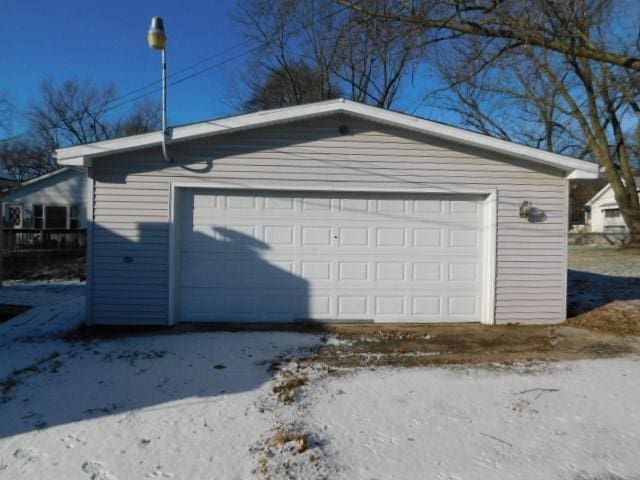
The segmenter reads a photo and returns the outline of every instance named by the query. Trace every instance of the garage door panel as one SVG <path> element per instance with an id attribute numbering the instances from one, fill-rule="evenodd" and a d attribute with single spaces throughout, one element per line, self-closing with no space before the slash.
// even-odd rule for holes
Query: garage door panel
<path id="1" fill-rule="evenodd" d="M 298 319 L 394 321 L 413 322 L 480 321 L 482 285 L 483 211 L 479 196 L 388 194 L 256 192 L 186 190 L 182 196 L 179 224 L 180 239 L 178 277 L 178 318 L 187 321 L 289 321 Z"/>

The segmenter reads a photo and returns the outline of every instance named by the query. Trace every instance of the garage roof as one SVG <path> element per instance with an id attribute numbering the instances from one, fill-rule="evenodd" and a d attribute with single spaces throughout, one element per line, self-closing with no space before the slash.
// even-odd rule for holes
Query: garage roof
<path id="1" fill-rule="evenodd" d="M 329 115 L 336 113 L 342 113 L 403 129 L 426 134 L 434 137 L 464 145 L 475 147 L 554 167 L 566 172 L 568 178 L 597 178 L 599 168 L 596 164 L 514 143 L 405 114 L 343 99 L 336 99 L 320 102 L 240 115 L 172 128 L 170 141 L 174 142 L 268 126 Z M 158 131 L 138 135 L 58 149 L 55 154 L 59 164 L 66 166 L 89 166 L 94 159 L 117 153 L 160 145 L 162 138 L 162 132 Z"/>

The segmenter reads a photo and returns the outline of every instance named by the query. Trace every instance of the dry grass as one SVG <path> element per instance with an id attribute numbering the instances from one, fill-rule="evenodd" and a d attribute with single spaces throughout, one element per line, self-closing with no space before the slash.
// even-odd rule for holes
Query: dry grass
<path id="1" fill-rule="evenodd" d="M 267 442 L 268 446 L 277 448 L 281 448 L 288 444 L 293 442 L 293 445 L 297 453 L 302 453 L 309 449 L 309 444 L 307 435 L 302 432 L 301 429 L 295 426 L 281 426 L 276 432 Z"/>
<path id="2" fill-rule="evenodd" d="M 631 338 L 626 338 L 564 325 L 554 326 L 517 326 L 444 325 L 438 326 L 368 328 L 358 327 L 342 327 L 339 335 L 351 341 L 343 345 L 325 345 L 317 349 L 314 360 L 332 367 L 347 367 L 396 366 L 407 367 L 420 366 L 500 363 L 504 364 L 537 361 L 553 361 L 611 357 L 627 354 L 640 353 L 640 342 Z"/>
<path id="3" fill-rule="evenodd" d="M 309 378 L 307 374 L 296 375 L 288 371 L 285 371 L 280 374 L 279 382 L 274 386 L 273 391 L 278 397 L 279 400 L 286 404 L 294 403 L 296 391 L 301 387 L 305 385 L 309 382 Z"/>
<path id="4" fill-rule="evenodd" d="M 640 336 L 640 300 L 628 300 L 624 301 L 616 301 L 569 319 L 568 323 L 577 327 L 586 328 L 599 332 L 627 336 Z"/>
<path id="5" fill-rule="evenodd" d="M 613 276 L 637 277 L 640 273 L 640 251 L 636 249 L 606 246 L 569 246 L 569 268 L 578 271 L 589 272 Z"/>

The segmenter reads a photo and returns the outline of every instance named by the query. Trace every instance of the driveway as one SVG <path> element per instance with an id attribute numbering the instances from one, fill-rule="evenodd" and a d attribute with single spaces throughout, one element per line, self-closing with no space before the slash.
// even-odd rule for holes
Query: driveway
<path id="1" fill-rule="evenodd" d="M 68 341 L 59 334 L 75 327 L 82 312 L 82 285 L 22 286 L 2 290 L 14 300 L 33 301 L 36 307 L 0 326 L 0 363 L 5 371 L 0 378 L 0 479 L 62 478 L 69 479 L 187 478 L 191 479 L 312 478 L 569 479 L 635 479 L 640 475 L 640 382 L 640 361 L 637 356 L 565 362 L 531 362 L 460 367 L 368 368 L 339 368 L 322 362 L 321 348 L 348 348 L 352 340 L 331 335 L 284 332 L 210 332 L 148 335 Z M 45 312 L 54 320 L 45 323 Z"/>

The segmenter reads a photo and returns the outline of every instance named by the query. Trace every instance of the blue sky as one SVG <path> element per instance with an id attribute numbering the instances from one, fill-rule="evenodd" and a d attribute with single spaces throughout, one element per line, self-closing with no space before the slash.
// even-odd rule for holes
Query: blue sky
<path id="1" fill-rule="evenodd" d="M 57 81 L 73 77 L 92 79 L 99 83 L 115 82 L 121 95 L 160 78 L 160 54 L 149 49 L 146 43 L 146 34 L 152 15 L 163 16 L 169 40 L 167 45 L 169 73 L 194 63 L 210 55 L 242 42 L 241 34 L 230 19 L 236 0 L 190 0 L 186 1 L 166 0 L 111 0 L 100 2 L 92 0 L 4 0 L 0 24 L 0 91 L 6 91 L 18 108 L 23 108 L 31 97 L 37 96 L 39 87 L 44 78 L 50 77 Z M 230 107 L 223 100 L 228 88 L 224 69 L 215 69 L 170 89 L 170 120 L 172 124 L 188 123 L 229 113 Z M 19 130 L 21 126 L 13 124 L 13 130 Z"/>
<path id="2" fill-rule="evenodd" d="M 156 15 L 164 17 L 168 40 L 168 70 L 170 74 L 243 42 L 242 34 L 231 18 L 236 8 L 236 0 L 109 0 L 100 2 L 93 0 L 4 0 L 0 24 L 0 92 L 6 91 L 18 110 L 24 108 L 30 99 L 37 97 L 41 82 L 47 77 L 59 82 L 69 78 L 90 79 L 100 84 L 114 83 L 121 95 L 160 79 L 160 53 L 148 49 L 146 35 L 151 17 Z M 247 56 L 169 88 L 169 123 L 173 125 L 195 122 L 234 113 L 229 97 L 232 90 L 229 79 L 240 70 Z M 425 84 L 418 74 L 417 85 L 406 85 L 402 100 L 395 107 L 412 113 Z M 245 51 L 245 46 L 216 59 L 202 64 L 197 70 Z M 16 119 L 12 127 L 12 134 L 19 134 L 25 127 Z M 428 116 L 431 112 L 422 108 L 414 112 Z"/>

